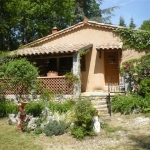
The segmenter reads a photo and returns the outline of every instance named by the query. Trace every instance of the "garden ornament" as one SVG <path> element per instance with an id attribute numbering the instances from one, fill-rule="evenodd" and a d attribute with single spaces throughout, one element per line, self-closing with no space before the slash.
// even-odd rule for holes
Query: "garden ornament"
<path id="1" fill-rule="evenodd" d="M 18 125 L 17 123 L 17 128 L 20 133 L 22 133 L 22 131 L 25 124 L 26 126 L 26 123 L 28 119 L 26 117 L 26 113 L 24 107 L 27 103 L 28 105 L 28 102 L 26 101 L 22 101 L 22 102 L 18 104 L 18 109 L 19 111 L 17 117 Z"/>

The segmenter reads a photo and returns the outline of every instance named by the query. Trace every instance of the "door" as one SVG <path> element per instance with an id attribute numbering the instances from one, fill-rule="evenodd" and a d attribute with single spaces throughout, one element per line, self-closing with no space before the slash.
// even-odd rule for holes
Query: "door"
<path id="1" fill-rule="evenodd" d="M 104 51 L 104 59 L 105 75 L 105 85 L 108 85 L 108 77 L 110 77 L 109 79 L 112 85 L 113 84 L 118 84 L 119 80 L 119 62 L 118 55 L 119 57 L 118 52 L 118 50 L 108 50 Z"/>

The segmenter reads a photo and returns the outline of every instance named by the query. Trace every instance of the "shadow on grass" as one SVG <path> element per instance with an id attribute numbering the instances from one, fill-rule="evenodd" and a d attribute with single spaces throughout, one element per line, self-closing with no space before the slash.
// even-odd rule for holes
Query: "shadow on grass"
<path id="1" fill-rule="evenodd" d="M 150 136 L 141 135 L 137 136 L 133 135 L 131 135 L 130 134 L 129 139 L 133 140 L 136 144 L 134 145 L 136 149 L 137 148 L 145 150 L 150 150 Z"/>

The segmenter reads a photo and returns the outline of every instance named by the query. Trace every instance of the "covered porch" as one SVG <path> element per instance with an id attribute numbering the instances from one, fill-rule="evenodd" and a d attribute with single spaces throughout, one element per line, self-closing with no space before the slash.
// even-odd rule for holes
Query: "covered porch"
<path id="1" fill-rule="evenodd" d="M 66 45 L 46 46 L 42 46 L 26 48 L 20 49 L 10 52 L 10 55 L 14 55 L 14 54 L 19 57 L 26 58 L 31 62 L 35 62 L 35 66 L 38 67 L 39 71 L 39 77 L 37 78 L 41 83 L 42 88 L 47 88 L 51 89 L 54 94 L 58 94 L 69 95 L 79 96 L 81 93 L 81 82 L 77 84 L 70 82 L 67 81 L 65 75 L 66 73 L 71 72 L 75 75 L 80 79 L 81 70 L 84 66 L 85 64 L 84 59 L 81 59 L 80 55 L 80 51 L 84 51 L 93 49 L 92 48 L 93 44 L 89 43 L 84 43 L 80 44 L 70 44 Z M 6 95 L 13 94 L 17 93 L 16 87 L 14 87 L 11 91 L 6 90 Z M 49 76 L 48 73 L 55 73 L 55 75 Z"/>

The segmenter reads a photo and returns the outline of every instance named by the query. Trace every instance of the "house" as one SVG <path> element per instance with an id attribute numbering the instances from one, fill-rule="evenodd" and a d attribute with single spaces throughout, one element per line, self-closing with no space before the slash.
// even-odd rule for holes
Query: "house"
<path id="1" fill-rule="evenodd" d="M 75 75 L 79 76 L 81 73 L 81 84 L 78 84 L 74 89 L 74 94 L 78 95 L 84 92 L 99 92 L 107 90 L 108 82 L 108 77 L 114 76 L 117 80 L 111 81 L 115 84 L 119 85 L 119 67 L 122 62 L 129 59 L 138 58 L 145 53 L 143 52 L 140 53 L 134 50 L 126 49 L 128 50 L 123 50 L 122 47 L 123 45 L 119 36 L 113 31 L 116 29 L 121 27 L 113 25 L 100 23 L 84 19 L 83 21 L 76 24 L 60 31 L 59 32 L 55 26 L 52 31 L 49 35 L 34 41 L 25 45 L 21 48 L 17 50 L 11 52 L 11 54 L 16 54 L 22 57 L 27 57 L 31 61 L 35 61 L 40 71 L 40 78 L 44 79 L 48 79 L 47 74 L 48 71 L 58 71 L 58 77 L 52 77 L 55 83 L 54 83 L 56 87 L 52 87 L 57 89 L 57 85 L 65 85 L 60 81 L 64 79 L 64 73 L 72 71 Z M 80 54 L 85 52 L 85 55 L 80 56 Z M 65 86 L 64 91 L 67 90 Z M 49 83 L 49 80 L 45 81 Z"/>

